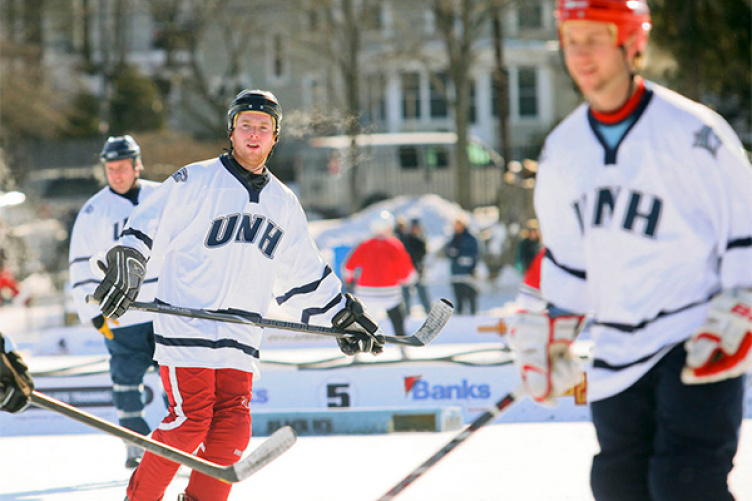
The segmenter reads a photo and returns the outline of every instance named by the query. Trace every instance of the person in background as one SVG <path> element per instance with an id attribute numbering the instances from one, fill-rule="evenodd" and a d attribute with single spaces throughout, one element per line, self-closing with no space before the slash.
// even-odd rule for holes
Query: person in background
<path id="1" fill-rule="evenodd" d="M 454 234 L 446 248 L 446 255 L 450 260 L 450 267 L 451 279 L 455 297 L 455 305 L 457 314 L 463 314 L 466 304 L 470 314 L 475 315 L 477 308 L 477 289 L 475 283 L 475 274 L 480 252 L 478 240 L 468 229 L 467 219 L 463 216 L 454 220 Z"/>
<path id="2" fill-rule="evenodd" d="M 382 210 L 370 224 L 370 229 L 373 236 L 354 247 L 343 264 L 343 278 L 347 288 L 352 288 L 358 298 L 362 300 L 370 312 L 385 311 L 389 318 L 396 336 L 406 336 L 405 323 L 405 309 L 402 293 L 402 286 L 411 283 L 417 276 L 410 257 L 401 241 L 394 235 L 395 217 L 388 211 Z"/>
<path id="3" fill-rule="evenodd" d="M 592 367 L 588 372 L 588 398 L 599 449 L 592 462 L 590 482 L 595 500 L 732 501 L 728 483 L 739 441 L 747 374 L 752 364 L 752 170 L 740 141 L 727 122 L 714 111 L 639 76 L 652 24 L 647 0 L 559 0 L 555 12 L 566 69 L 586 100 L 547 136 L 537 171 L 534 202 L 545 250 L 541 265 L 540 288 L 544 311 L 520 311 L 510 327 L 510 343 L 518 370 L 530 395 L 537 402 L 549 404 L 582 379 L 582 366 L 570 348 L 586 319 L 594 346 Z"/>
<path id="4" fill-rule="evenodd" d="M 150 428 L 145 419 L 145 406 L 146 398 L 143 382 L 146 373 L 154 364 L 154 332 L 151 314 L 133 311 L 115 321 L 102 315 L 97 306 L 86 304 L 86 296 L 93 293 L 101 278 L 101 273 L 90 264 L 120 241 L 123 230 L 132 211 L 152 194 L 160 184 L 140 178 L 143 166 L 140 146 L 130 135 L 108 137 L 99 156 L 105 172 L 108 185 L 92 196 L 83 206 L 76 217 L 71 233 L 69 255 L 69 278 L 77 312 L 82 323 L 91 325 L 101 333 L 110 356 L 109 370 L 113 385 L 113 396 L 120 425 L 143 435 L 150 434 Z M 154 298 L 159 267 L 157 260 L 151 265 L 139 297 L 140 301 L 150 301 Z M 131 444 L 126 444 L 126 467 L 135 469 L 143 455 L 143 449 Z"/>
<path id="5" fill-rule="evenodd" d="M 523 275 L 526 273 L 535 257 L 541 247 L 540 238 L 540 234 L 538 228 L 538 222 L 535 220 L 529 220 L 526 226 L 525 233 L 519 243 L 518 249 L 517 260 L 519 264 L 520 270 Z"/>
<path id="6" fill-rule="evenodd" d="M 265 316 L 273 299 L 285 314 L 306 324 L 327 325 L 356 332 L 351 336 L 336 339 L 340 350 L 348 356 L 363 352 L 379 354 L 385 341 L 378 325 L 369 317 L 359 300 L 342 292 L 342 283 L 320 254 L 311 235 L 304 212 L 295 194 L 267 169 L 266 163 L 279 138 L 282 110 L 277 98 L 270 91 L 245 89 L 231 101 L 226 116 L 229 150 L 217 157 L 181 167 L 132 212 L 119 242 L 106 253 L 105 275 L 93 294 L 105 318 L 121 318 L 136 298 L 154 259 L 163 258 L 156 299 L 175 306 L 215 310 L 244 310 Z M 251 438 L 251 405 L 253 381 L 259 377 L 263 329 L 255 326 L 159 314 L 155 319 L 155 355 L 169 400 L 168 414 L 151 436 L 157 440 L 223 466 L 239 462 Z M 133 501 L 160 500 L 179 468 L 177 463 L 147 452 L 129 480 L 126 499 Z M 230 495 L 231 485 L 193 470 L 181 499 L 188 501 L 225 501 Z"/>
<path id="7" fill-rule="evenodd" d="M 31 393 L 34 389 L 34 383 L 27 366 L 25 362 L 20 355 L 11 346 L 11 341 L 0 333 L 0 411 L 15 413 L 22 411 L 28 406 Z"/>
<path id="8" fill-rule="evenodd" d="M 403 217 L 399 217 L 397 225 L 397 236 L 403 244 L 410 257 L 417 276 L 413 284 L 406 284 L 402 286 L 403 298 L 406 310 L 409 315 L 410 311 L 410 306 L 411 290 L 415 289 L 421 304 L 425 312 L 428 312 L 430 308 L 430 301 L 428 292 L 424 282 L 425 260 L 427 253 L 427 246 L 425 237 L 420 222 L 419 218 L 412 218 L 408 225 Z"/>

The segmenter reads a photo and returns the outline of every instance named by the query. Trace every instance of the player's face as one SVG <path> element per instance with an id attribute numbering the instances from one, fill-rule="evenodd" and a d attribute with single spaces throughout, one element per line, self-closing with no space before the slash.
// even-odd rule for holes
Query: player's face
<path id="1" fill-rule="evenodd" d="M 616 35 L 614 26 L 607 23 L 584 21 L 568 21 L 562 27 L 562 46 L 566 65 L 569 73 L 587 100 L 599 111 L 612 111 L 621 105 L 626 99 L 629 86 L 630 74 L 622 50 L 615 43 Z"/>
<path id="2" fill-rule="evenodd" d="M 276 137 L 274 133 L 274 120 L 269 114 L 255 112 L 242 112 L 236 118 L 235 127 L 230 137 L 233 149 L 233 154 L 235 158 L 242 167 L 252 172 L 260 172 L 272 148 L 276 142 Z"/>
<path id="3" fill-rule="evenodd" d="M 113 191 L 120 194 L 126 194 L 133 186 L 137 177 L 137 172 L 132 159 L 124 159 L 105 163 L 105 167 L 108 184 Z"/>

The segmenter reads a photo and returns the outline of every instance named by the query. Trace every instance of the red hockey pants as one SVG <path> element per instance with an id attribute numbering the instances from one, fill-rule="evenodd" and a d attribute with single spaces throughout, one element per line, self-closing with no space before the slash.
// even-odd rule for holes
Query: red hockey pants
<path id="1" fill-rule="evenodd" d="M 169 413 L 152 435 L 154 439 L 187 452 L 197 451 L 198 456 L 221 465 L 229 465 L 239 461 L 250 440 L 251 432 L 251 420 L 249 408 L 252 388 L 252 373 L 231 369 L 214 369 L 171 367 L 161 366 L 160 373 L 165 390 L 169 399 Z M 127 491 L 129 501 L 159 501 L 178 470 L 179 464 L 147 452 L 131 477 Z M 194 471 L 192 471 L 186 493 L 190 499 L 198 501 L 226 501 L 230 493 L 231 485 Z"/>

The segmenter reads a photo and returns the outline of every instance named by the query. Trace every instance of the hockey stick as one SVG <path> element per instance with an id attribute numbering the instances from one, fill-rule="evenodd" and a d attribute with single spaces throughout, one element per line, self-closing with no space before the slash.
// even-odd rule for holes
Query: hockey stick
<path id="1" fill-rule="evenodd" d="M 525 393 L 525 387 L 522 383 L 501 399 L 492 407 L 488 409 L 448 443 L 427 460 L 420 465 L 376 501 L 389 501 L 393 499 L 401 492 L 409 486 L 424 473 L 468 438 L 472 434 L 489 422 L 514 403 L 524 397 Z"/>
<path id="2" fill-rule="evenodd" d="M 135 310 L 234 323 L 248 324 L 263 327 L 336 337 L 345 337 L 359 334 L 354 332 L 310 324 L 263 318 L 260 314 L 235 309 L 221 310 L 215 311 L 174 306 L 160 302 L 133 302 L 129 308 Z M 454 310 L 454 305 L 448 300 L 443 298 L 433 303 L 422 326 L 412 335 L 402 337 L 384 336 L 387 343 L 415 346 L 425 346 L 432 342 L 447 323 Z M 98 304 L 90 294 L 86 299 L 89 304 Z"/>
<path id="3" fill-rule="evenodd" d="M 32 391 L 31 396 L 31 402 L 38 406 L 62 414 L 75 420 L 104 432 L 115 436 L 155 454 L 227 483 L 234 483 L 244 480 L 271 462 L 291 447 L 296 442 L 296 434 L 290 426 L 284 426 L 276 431 L 247 457 L 236 463 L 228 466 L 223 466 L 195 456 L 122 427 L 109 422 L 37 391 Z"/>

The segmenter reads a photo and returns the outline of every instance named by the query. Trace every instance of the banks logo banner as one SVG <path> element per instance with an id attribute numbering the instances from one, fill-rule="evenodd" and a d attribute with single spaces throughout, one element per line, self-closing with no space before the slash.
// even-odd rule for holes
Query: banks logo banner
<path id="1" fill-rule="evenodd" d="M 416 401 L 432 401 L 436 400 L 440 401 L 481 400 L 489 399 L 491 395 L 490 385 L 483 383 L 472 383 L 465 379 L 453 384 L 433 384 L 430 382 L 422 379 L 422 376 L 404 376 L 404 383 L 405 396 Z"/>

